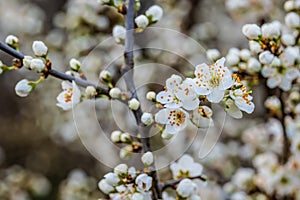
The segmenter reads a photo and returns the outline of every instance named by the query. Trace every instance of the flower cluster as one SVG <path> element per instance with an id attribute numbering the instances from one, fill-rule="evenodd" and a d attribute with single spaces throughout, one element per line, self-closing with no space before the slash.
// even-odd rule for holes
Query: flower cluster
<path id="1" fill-rule="evenodd" d="M 128 168 L 127 164 L 120 164 L 114 168 L 114 172 L 110 172 L 104 175 L 104 179 L 100 180 L 98 185 L 101 191 L 109 195 L 110 199 L 116 200 L 119 199 L 132 199 L 136 200 L 143 199 L 151 199 L 152 177 L 144 173 L 138 171 L 133 167 Z"/>
<path id="2" fill-rule="evenodd" d="M 162 135 L 163 138 L 168 138 L 185 128 L 188 123 L 188 119 L 190 118 L 188 111 L 193 111 L 192 117 L 192 122 L 198 127 L 208 127 L 211 120 L 212 112 L 210 108 L 206 106 L 200 106 L 200 99 L 204 99 L 212 103 L 218 103 L 223 104 L 226 111 L 233 116 L 238 116 L 230 113 L 244 111 L 248 113 L 252 113 L 254 109 L 254 105 L 252 102 L 252 97 L 246 89 L 246 86 L 244 86 L 237 76 L 233 74 L 225 65 L 225 58 L 223 57 L 210 66 L 204 63 L 200 65 L 196 66 L 194 73 L 195 77 L 193 78 L 186 78 L 184 81 L 179 75 L 173 75 L 166 81 L 166 85 L 163 91 L 159 92 L 156 96 L 156 101 L 161 104 L 163 104 L 165 108 L 156 113 L 155 120 L 158 123 L 166 125 Z M 241 113 L 237 115 L 241 116 Z"/>

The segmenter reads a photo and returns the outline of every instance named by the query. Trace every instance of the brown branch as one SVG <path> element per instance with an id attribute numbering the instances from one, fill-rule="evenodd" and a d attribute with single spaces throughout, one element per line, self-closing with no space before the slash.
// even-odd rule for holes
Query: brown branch
<path id="1" fill-rule="evenodd" d="M 285 164 L 288 160 L 290 153 L 290 143 L 287 134 L 286 130 L 285 119 L 286 115 L 284 107 L 284 91 L 280 90 L 279 94 L 279 98 L 281 105 L 281 112 L 280 121 L 282 126 L 283 136 L 283 145 L 282 154 L 282 158 L 281 160 L 282 164 Z"/>

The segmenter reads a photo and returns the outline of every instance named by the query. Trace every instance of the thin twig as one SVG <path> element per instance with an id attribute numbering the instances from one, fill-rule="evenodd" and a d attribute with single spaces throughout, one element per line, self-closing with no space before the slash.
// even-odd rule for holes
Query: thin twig
<path id="1" fill-rule="evenodd" d="M 135 6 L 135 0 L 129 0 L 128 5 L 126 17 L 126 29 L 125 50 L 124 55 L 125 63 L 122 68 L 121 71 L 126 84 L 127 88 L 131 93 L 132 97 L 138 99 L 136 88 L 134 82 L 134 55 L 133 51 L 134 41 L 134 28 Z M 141 134 L 141 141 L 143 145 L 143 152 L 151 151 L 149 132 L 150 129 L 148 127 L 144 127 L 141 121 L 141 117 L 143 113 L 140 106 L 139 109 L 135 111 L 133 111 L 137 124 L 139 128 L 138 132 Z M 150 167 L 150 175 L 153 179 L 153 185 L 152 190 L 154 199 L 161 199 L 161 193 L 159 189 L 159 179 L 155 167 L 155 162 Z"/>
<path id="2" fill-rule="evenodd" d="M 50 68 L 52 69 L 47 70 L 46 74 L 62 80 L 73 81 L 75 81 L 77 85 L 78 85 L 85 88 L 88 86 L 94 86 L 99 94 L 103 94 L 108 95 L 109 91 L 109 89 L 102 88 L 86 80 L 74 77 L 66 74 L 57 70 Z M 19 52 L 7 45 L 2 42 L 0 42 L 0 50 L 22 61 L 24 59 L 24 55 L 20 52 Z"/>

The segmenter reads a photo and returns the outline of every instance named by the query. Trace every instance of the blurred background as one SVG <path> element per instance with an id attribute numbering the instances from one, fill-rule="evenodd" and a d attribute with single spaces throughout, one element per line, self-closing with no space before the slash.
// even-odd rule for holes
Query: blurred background
<path id="1" fill-rule="evenodd" d="M 96 199 L 102 196 L 97 188 L 97 181 L 108 171 L 110 166 L 105 166 L 93 152 L 94 150 L 113 163 L 124 162 L 118 159 L 116 151 L 111 149 L 110 144 L 94 144 L 91 154 L 83 144 L 76 130 L 72 112 L 64 112 L 56 106 L 56 96 L 61 92 L 60 81 L 50 77 L 27 98 L 19 98 L 14 91 L 14 87 L 17 82 L 25 77 L 32 80 L 39 78 L 34 74 L 24 69 L 10 72 L 0 76 L 0 199 L 18 200 L 29 199 L 79 199 Z M 71 58 L 76 58 L 82 61 L 87 76 L 92 80 L 97 82 L 99 72 L 107 67 L 114 73 L 119 73 L 116 69 L 122 65 L 122 47 L 106 39 L 111 37 L 112 28 L 117 24 L 123 24 L 123 18 L 114 9 L 102 6 L 95 0 L 54 0 L 50 1 L 42 0 L 0 0 L 0 40 L 4 41 L 6 36 L 10 34 L 18 36 L 20 40 L 20 50 L 26 55 L 32 55 L 31 45 L 34 40 L 43 40 L 50 49 L 49 56 L 55 68 L 65 72 L 68 68 L 68 63 Z M 242 25 L 249 22 L 261 24 L 266 21 L 276 19 L 283 19 L 284 13 L 282 8 L 283 0 L 253 0 L 250 8 L 242 4 L 246 1 L 220 0 L 167 0 L 155 1 L 143 0 L 142 5 L 142 11 L 155 2 L 164 8 L 164 18 L 154 26 L 178 31 L 188 37 L 165 31 L 148 32 L 137 34 L 137 47 L 156 47 L 152 49 L 136 51 L 136 65 L 141 66 L 157 63 L 168 67 L 161 76 L 169 77 L 171 69 L 184 74 L 191 70 L 194 64 L 205 62 L 205 49 L 212 48 L 217 48 L 225 55 L 230 47 L 246 48 L 248 44 L 241 31 Z M 228 138 L 236 138 L 247 124 L 255 123 L 249 116 L 245 119 L 238 121 L 229 118 L 224 129 L 221 142 L 210 158 L 203 161 L 208 167 L 213 163 L 218 166 L 210 167 L 216 175 L 221 173 L 225 180 L 217 180 L 224 183 L 232 174 L 234 165 L 239 162 L 235 154 L 238 148 L 239 142 L 228 143 Z M 115 129 L 117 123 L 109 119 L 114 117 L 109 113 L 117 104 L 112 105 L 103 99 L 96 103 L 97 116 L 105 137 L 109 138 L 110 132 Z M 77 118 L 80 124 L 85 124 L 82 128 L 98 135 L 98 128 L 89 125 L 90 114 L 82 112 Z M 149 70 L 143 66 L 140 72 L 144 76 L 136 77 L 136 81 L 155 80 L 158 69 Z M 130 130 L 130 123 L 133 117 L 121 108 L 114 111 L 125 119 L 124 123 L 117 126 Z M 265 111 L 258 102 L 254 115 L 258 121 L 264 117 Z M 142 95 L 148 89 L 157 91 L 161 90 L 161 85 L 154 84 L 139 88 Z M 222 163 L 211 162 L 217 159 L 225 158 L 224 149 L 235 159 Z M 0 59 L 7 64 L 11 63 L 12 58 L 1 52 Z M 222 190 L 218 185 L 211 186 L 212 194 L 222 194 Z M 264 98 L 262 90 L 258 88 L 255 101 L 260 102 Z M 187 149 L 186 145 L 179 146 L 178 155 Z M 236 124 L 236 131 L 231 130 L 231 124 Z M 203 199 L 222 199 L 217 196 Z M 144 106 L 151 111 L 151 105 Z M 171 48 L 173 52 L 163 51 Z M 101 42 L 100 48 L 94 48 Z M 132 163 L 137 163 L 134 158 Z M 195 45 L 196 41 L 200 46 Z"/>

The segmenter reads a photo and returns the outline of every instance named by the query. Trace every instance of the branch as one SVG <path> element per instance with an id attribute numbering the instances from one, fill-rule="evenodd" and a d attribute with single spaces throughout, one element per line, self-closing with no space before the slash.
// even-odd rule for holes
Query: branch
<path id="1" fill-rule="evenodd" d="M 182 179 L 172 180 L 171 180 L 167 182 L 161 184 L 161 191 L 163 191 L 167 188 L 171 187 L 172 188 L 185 178 L 180 178 Z M 206 182 L 207 180 L 207 178 L 205 176 L 201 175 L 198 176 L 189 178 L 190 179 L 200 179 L 202 181 Z"/>
<path id="2" fill-rule="evenodd" d="M 135 32 L 134 28 L 135 6 L 135 0 L 129 0 L 128 5 L 126 17 L 126 31 L 125 48 L 124 57 L 125 63 L 122 67 L 121 71 L 125 81 L 127 88 L 130 92 L 133 98 L 135 98 L 138 100 L 136 89 L 134 82 L 134 55 L 133 51 L 134 41 L 134 32 Z M 141 117 L 143 113 L 140 105 L 139 110 L 133 111 L 137 124 L 139 128 L 138 132 L 141 134 L 141 141 L 143 145 L 143 152 L 151 151 L 150 141 L 149 136 L 149 128 L 144 126 L 141 121 Z M 152 190 L 154 199 L 161 199 L 161 193 L 159 189 L 159 179 L 155 167 L 154 162 L 150 167 L 150 175 L 153 179 L 153 186 Z"/>
<path id="3" fill-rule="evenodd" d="M 85 88 L 88 86 L 94 86 L 99 94 L 104 94 L 108 95 L 109 93 L 109 89 L 106 89 L 99 87 L 92 83 L 83 79 L 77 78 L 66 74 L 62 72 L 58 71 L 54 69 L 50 69 L 46 71 L 46 75 L 50 75 L 56 78 L 63 80 L 71 81 L 75 81 L 77 85 L 78 85 Z M 20 52 L 19 52 L 7 45 L 2 42 L 0 42 L 0 50 L 22 61 L 24 59 L 24 55 Z M 21 65 L 22 67 L 22 63 L 21 61 Z"/>

